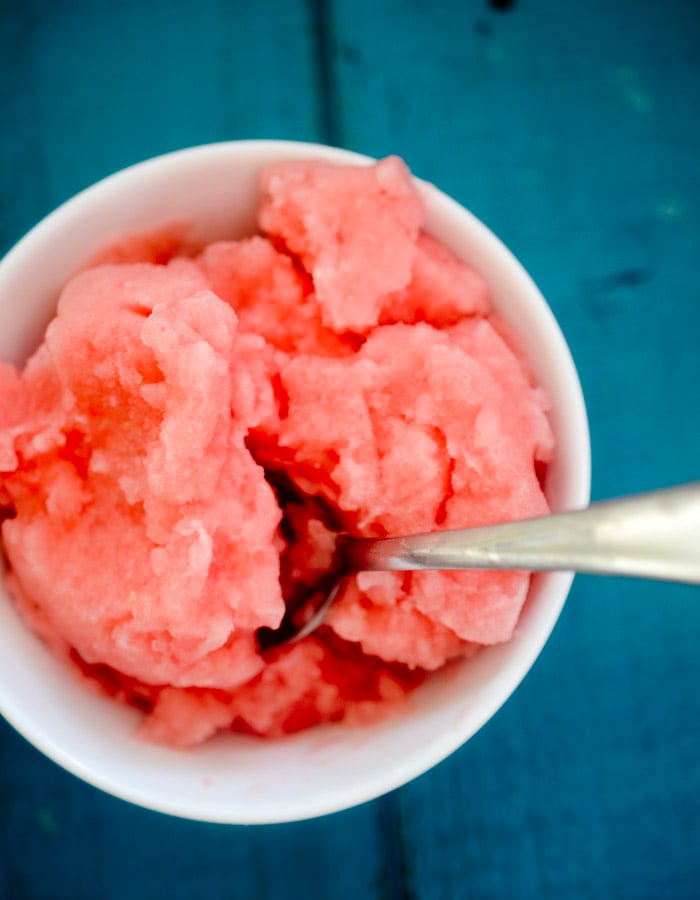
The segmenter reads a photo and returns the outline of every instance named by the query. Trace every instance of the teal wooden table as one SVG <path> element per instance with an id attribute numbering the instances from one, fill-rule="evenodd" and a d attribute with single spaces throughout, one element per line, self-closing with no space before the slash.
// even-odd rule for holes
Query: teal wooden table
<path id="1" fill-rule="evenodd" d="M 514 250 L 537 281 L 560 321 L 579 367 L 591 416 L 595 498 L 700 478 L 700 287 L 700 5 L 693 0 L 566 3 L 397 0 L 280 0 L 257 4 L 220 0 L 106 3 L 99 0 L 2 0 L 0 15 L 0 253 L 5 251 L 42 216 L 84 186 L 132 162 L 189 145 L 236 138 L 269 137 L 323 141 L 378 156 L 394 152 L 477 214 Z M 120 898 L 410 898 L 414 900 L 469 898 L 699 898 L 700 894 L 700 593 L 694 588 L 579 577 L 552 639 L 527 679 L 503 709 L 473 740 L 436 769 L 389 796 L 344 813 L 300 824 L 246 828 L 187 823 L 135 808 L 86 786 L 42 757 L 4 723 L 0 729 L 0 897 L 9 900 L 116 900 Z"/>

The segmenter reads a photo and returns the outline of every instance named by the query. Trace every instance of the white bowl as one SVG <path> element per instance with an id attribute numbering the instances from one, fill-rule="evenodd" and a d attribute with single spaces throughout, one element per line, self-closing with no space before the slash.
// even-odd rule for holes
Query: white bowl
<path id="1" fill-rule="evenodd" d="M 187 753 L 144 743 L 132 736 L 138 713 L 90 693 L 54 658 L 19 619 L 7 595 L 0 588 L 0 708 L 7 720 L 35 746 L 69 771 L 109 793 L 151 809 L 198 820 L 246 824 L 300 820 L 348 808 L 400 786 L 436 765 L 471 737 L 505 702 L 538 656 L 561 611 L 573 577 L 567 573 L 536 577 L 514 639 L 434 675 L 415 693 L 410 711 L 366 727 L 326 726 L 271 743 L 233 734 L 219 737 Z M 43 220 L 0 262 L 0 358 L 20 362 L 35 347 L 51 314 L 61 285 L 95 250 L 119 233 L 138 231 L 181 219 L 195 223 L 198 237 L 242 236 L 253 231 L 260 170 L 271 161 L 320 158 L 341 162 L 368 162 L 363 156 L 318 145 L 271 141 L 246 141 L 204 146 L 170 154 L 124 170 L 81 193 Z M 541 384 L 549 390 L 553 403 L 552 421 L 557 440 L 557 457 L 548 474 L 546 489 L 553 510 L 581 507 L 589 501 L 590 459 L 588 426 L 580 384 L 567 345 L 547 304 L 518 261 L 480 221 L 431 185 L 419 182 L 427 204 L 427 229 L 486 277 L 495 306 L 517 327 Z"/>

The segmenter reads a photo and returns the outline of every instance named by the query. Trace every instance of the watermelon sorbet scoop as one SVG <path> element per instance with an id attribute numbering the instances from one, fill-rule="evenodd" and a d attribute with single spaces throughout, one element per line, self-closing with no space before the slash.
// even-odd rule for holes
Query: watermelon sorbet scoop
<path id="1" fill-rule="evenodd" d="M 21 617 L 89 686 L 143 712 L 139 732 L 145 739 L 176 746 L 193 746 L 224 729 L 273 738 L 326 722 L 366 723 L 409 704 L 411 691 L 440 666 L 512 637 L 528 590 L 529 575 L 518 572 L 358 573 L 315 635 L 263 655 L 255 631 L 280 624 L 290 583 L 311 581 L 328 565 L 328 525 L 301 507 L 283 508 L 272 474 L 281 474 L 298 491 L 321 498 L 338 527 L 354 535 L 378 536 L 472 526 L 546 513 L 541 477 L 554 451 L 545 395 L 533 379 L 511 327 L 492 310 L 486 282 L 423 230 L 422 198 L 403 162 L 394 156 L 367 167 L 311 161 L 273 164 L 263 172 L 257 234 L 193 247 L 178 227 L 122 238 L 104 249 L 64 286 L 42 344 L 22 369 L 0 363 L 0 510 L 7 583 Z"/>

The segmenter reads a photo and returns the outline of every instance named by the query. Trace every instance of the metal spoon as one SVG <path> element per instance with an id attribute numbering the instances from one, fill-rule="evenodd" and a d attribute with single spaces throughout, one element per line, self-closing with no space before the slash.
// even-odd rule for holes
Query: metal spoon
<path id="1" fill-rule="evenodd" d="M 368 539 L 339 535 L 334 566 L 294 609 L 289 609 L 278 629 L 259 629 L 258 640 L 263 650 L 298 640 L 315 631 L 342 590 L 346 576 L 355 572 L 375 570 L 429 570 L 508 569 L 531 571 L 565 570 L 593 574 L 627 576 L 700 584 L 700 481 L 684 485 L 594 504 L 581 510 L 482 527 L 376 539 Z"/>

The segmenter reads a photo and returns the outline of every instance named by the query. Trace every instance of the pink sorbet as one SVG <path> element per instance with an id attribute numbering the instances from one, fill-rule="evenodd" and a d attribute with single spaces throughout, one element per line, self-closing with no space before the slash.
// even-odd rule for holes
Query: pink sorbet
<path id="1" fill-rule="evenodd" d="M 544 513 L 548 509 L 538 477 L 554 451 L 544 395 L 534 382 L 509 326 L 492 313 L 485 281 L 423 231 L 424 206 L 403 162 L 391 157 L 367 168 L 310 162 L 273 165 L 263 175 L 258 235 L 195 249 L 180 230 L 123 238 L 104 250 L 65 286 L 41 347 L 21 371 L 0 362 L 0 513 L 9 587 L 21 614 L 35 631 L 94 687 L 142 710 L 141 734 L 151 740 L 189 747 L 224 729 L 274 737 L 329 721 L 366 722 L 398 707 L 431 670 L 512 636 L 529 586 L 527 573 L 360 573 L 315 636 L 270 654 L 258 652 L 256 630 L 277 625 L 284 613 L 285 577 L 311 578 L 326 566 L 323 523 L 292 510 L 285 515 L 265 473 L 280 470 L 299 490 L 321 497 L 342 528 L 356 535 L 377 536 L 483 524 Z M 290 544 L 290 518 L 295 530 L 311 539 Z"/>

